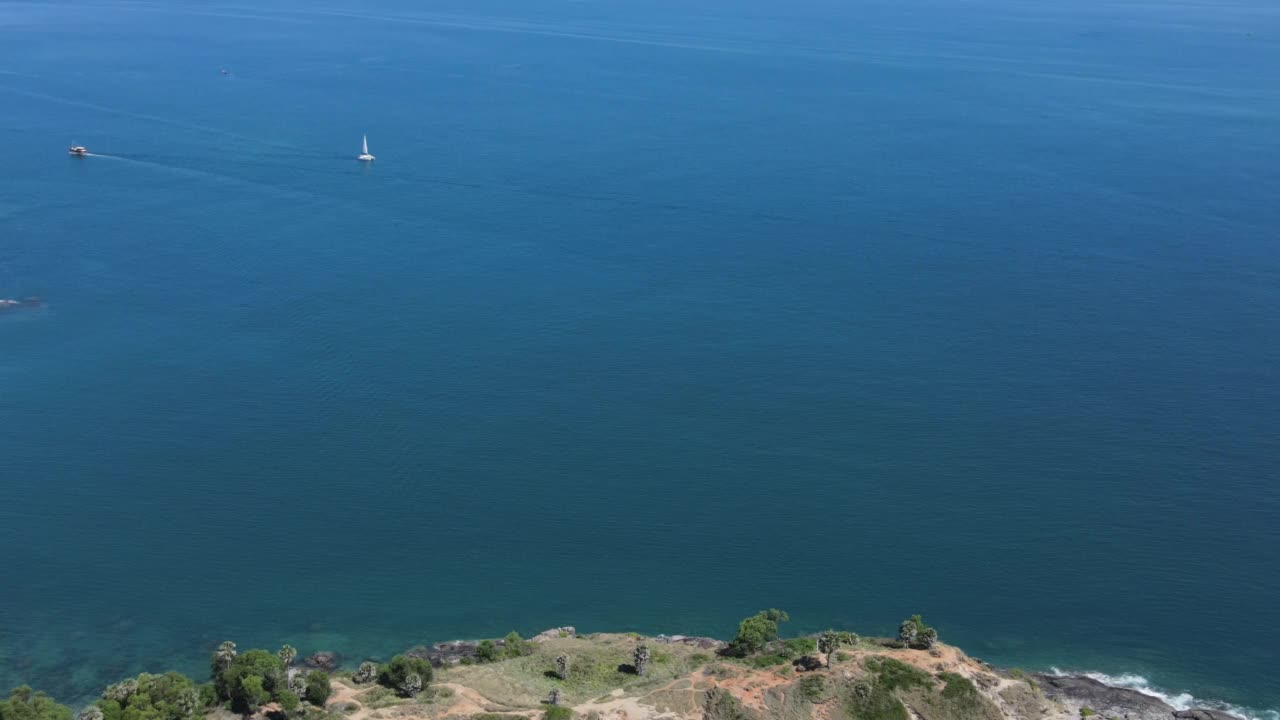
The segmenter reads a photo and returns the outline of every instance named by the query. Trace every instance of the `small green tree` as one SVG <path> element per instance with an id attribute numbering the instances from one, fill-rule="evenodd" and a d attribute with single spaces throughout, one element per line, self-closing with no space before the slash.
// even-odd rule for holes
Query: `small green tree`
<path id="1" fill-rule="evenodd" d="M 24 685 L 13 689 L 8 699 L 0 700 L 0 720 L 71 720 L 72 712 L 70 708 L 60 704 L 44 693 L 35 691 Z"/>
<path id="2" fill-rule="evenodd" d="M 233 708 L 238 708 L 241 713 L 248 714 L 253 713 L 262 705 L 270 700 L 271 694 L 264 686 L 264 677 L 259 675 L 249 675 L 240 679 L 233 701 Z"/>
<path id="3" fill-rule="evenodd" d="M 635 649 L 633 655 L 633 667 L 637 676 L 646 676 L 648 667 L 651 658 L 650 649 L 644 644 L 640 644 Z"/>
<path id="4" fill-rule="evenodd" d="M 920 614 L 916 614 L 902 621 L 899 628 L 898 641 L 904 647 L 915 647 L 932 648 L 938 642 L 938 634 L 936 630 L 924 623 Z"/>
<path id="5" fill-rule="evenodd" d="M 568 680 L 569 670 L 569 656 L 561 654 L 555 658 L 556 672 L 557 676 L 562 680 Z"/>
<path id="6" fill-rule="evenodd" d="M 914 645 L 918 639 L 919 633 L 920 615 L 915 615 L 901 622 L 898 633 L 898 641 L 904 647 L 910 647 Z"/>
<path id="7" fill-rule="evenodd" d="M 738 632 L 729 647 L 730 652 L 739 656 L 744 656 L 758 652 L 764 648 L 767 643 L 778 638 L 778 623 L 789 621 L 789 615 L 784 611 L 776 609 L 769 609 L 744 619 L 740 622 Z"/>
<path id="8" fill-rule="evenodd" d="M 529 654 L 531 651 L 528 641 L 524 640 L 518 632 L 512 630 L 503 640 L 503 654 L 509 658 L 517 658 Z"/>
<path id="9" fill-rule="evenodd" d="M 352 681 L 361 684 L 373 682 L 377 680 L 379 673 L 379 668 L 375 663 L 368 661 L 364 661 L 358 666 L 357 670 L 352 673 Z"/>
<path id="10" fill-rule="evenodd" d="M 215 687 L 219 699 L 230 702 L 232 710 L 248 715 L 286 689 L 284 665 L 276 654 L 256 648 L 237 655 L 215 679 Z"/>
<path id="11" fill-rule="evenodd" d="M 332 690 L 329 675 L 322 671 L 314 671 L 307 674 L 305 684 L 304 698 L 309 703 L 314 706 L 323 708 L 331 694 Z"/>
<path id="12" fill-rule="evenodd" d="M 482 640 L 477 646 L 476 651 L 476 657 L 479 662 L 484 663 L 489 663 L 498 661 L 501 657 L 500 651 L 497 645 L 491 640 Z"/>
<path id="13" fill-rule="evenodd" d="M 927 649 L 931 649 L 935 647 L 938 641 L 938 633 L 936 629 L 932 627 L 927 626 L 921 631 L 919 640 L 922 646 Z"/>
<path id="14" fill-rule="evenodd" d="M 286 669 L 290 666 L 297 655 L 297 650 L 288 644 L 284 644 L 278 652 L 278 656 L 284 665 Z"/>
<path id="15" fill-rule="evenodd" d="M 836 651 L 843 643 L 843 639 L 840 634 L 831 629 L 822 633 L 818 636 L 817 643 L 818 651 L 826 656 L 826 664 L 829 669 Z"/>
<path id="16" fill-rule="evenodd" d="M 431 681 L 433 674 L 432 666 L 429 662 L 421 658 L 398 655 L 381 668 L 378 679 L 380 684 L 393 690 L 406 697 L 414 697 L 419 692 Z"/>
<path id="17" fill-rule="evenodd" d="M 299 696 L 290 690 L 285 689 L 277 694 L 277 700 L 285 714 L 289 715 L 295 712 L 300 705 L 300 700 Z"/>

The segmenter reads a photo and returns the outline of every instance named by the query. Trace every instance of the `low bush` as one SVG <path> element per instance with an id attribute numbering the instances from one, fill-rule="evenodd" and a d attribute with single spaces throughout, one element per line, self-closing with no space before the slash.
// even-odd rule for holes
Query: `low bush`
<path id="1" fill-rule="evenodd" d="M 395 691 L 405 697 L 415 697 L 433 678 L 433 669 L 430 663 L 424 659 L 402 655 L 398 655 L 381 668 L 378 679 L 379 684 Z"/>
<path id="2" fill-rule="evenodd" d="M 815 674 L 808 674 L 801 678 L 795 686 L 799 695 L 810 702 L 815 703 L 821 702 L 824 698 L 826 686 L 825 678 L 821 675 Z"/>
<path id="3" fill-rule="evenodd" d="M 304 695 L 307 702 L 317 707 L 324 707 L 332 692 L 329 675 L 322 671 L 313 671 L 307 674 Z"/>
<path id="4" fill-rule="evenodd" d="M 496 662 L 502 658 L 502 654 L 497 644 L 491 640 L 486 639 L 479 643 L 476 650 L 476 660 L 481 663 L 487 663 Z"/>
<path id="5" fill-rule="evenodd" d="M 176 672 L 171 672 L 163 675 L 141 674 L 136 678 L 108 687 L 98 705 L 102 711 L 104 720 L 187 720 L 195 716 L 205 705 L 201 692 L 192 680 Z"/>
<path id="6" fill-rule="evenodd" d="M 13 689 L 8 699 L 0 700 L 0 720 L 71 720 L 72 714 L 70 707 L 59 704 L 49 696 L 42 692 L 34 691 L 28 686 L 23 685 Z"/>
<path id="7" fill-rule="evenodd" d="M 569 708 L 564 706 L 557 705 L 549 707 L 544 711 L 543 720 L 571 720 L 574 715 L 573 711 Z"/>
<path id="8" fill-rule="evenodd" d="M 845 700 L 845 710 L 848 715 L 859 720 L 909 720 L 909 715 L 905 707 L 889 688 L 878 682 L 876 683 L 862 683 L 855 685 Z"/>
<path id="9" fill-rule="evenodd" d="M 741 702 L 726 690 L 718 688 L 707 691 L 703 706 L 703 720 L 756 720 L 756 715 L 743 706 Z"/>
<path id="10" fill-rule="evenodd" d="M 929 688 L 933 685 L 931 675 L 917 668 L 892 658 L 879 656 L 868 658 L 865 664 L 866 668 L 876 676 L 877 684 L 890 691 L 897 690 L 909 690 L 916 687 Z"/>

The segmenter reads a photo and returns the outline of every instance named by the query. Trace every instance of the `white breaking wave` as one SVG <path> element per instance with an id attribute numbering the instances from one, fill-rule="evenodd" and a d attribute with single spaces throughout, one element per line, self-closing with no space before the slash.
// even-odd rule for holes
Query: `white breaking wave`
<path id="1" fill-rule="evenodd" d="M 1091 671 L 1067 672 L 1053 666 L 1050 671 L 1055 675 L 1076 675 L 1090 678 L 1110 686 L 1134 690 L 1159 699 L 1178 710 L 1185 710 L 1195 708 L 1218 709 L 1249 720 L 1280 720 L 1280 709 L 1270 709 L 1260 710 L 1237 706 L 1217 701 L 1199 699 L 1186 692 L 1175 693 L 1167 692 L 1152 686 L 1148 679 L 1138 674 L 1126 673 L 1115 675 Z"/>

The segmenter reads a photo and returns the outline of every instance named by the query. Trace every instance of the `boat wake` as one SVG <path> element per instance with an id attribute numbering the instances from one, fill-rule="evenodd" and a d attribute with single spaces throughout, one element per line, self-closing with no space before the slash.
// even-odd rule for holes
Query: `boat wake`
<path id="1" fill-rule="evenodd" d="M 1146 677 L 1132 673 L 1124 673 L 1116 675 L 1093 671 L 1067 672 L 1055 667 L 1050 670 L 1055 675 L 1074 675 L 1087 677 L 1113 687 L 1133 690 L 1154 697 L 1179 710 L 1186 710 L 1194 708 L 1217 709 L 1250 720 L 1280 720 L 1280 709 L 1257 709 L 1238 706 L 1227 703 L 1195 697 L 1191 693 L 1166 691 L 1153 686 Z"/>

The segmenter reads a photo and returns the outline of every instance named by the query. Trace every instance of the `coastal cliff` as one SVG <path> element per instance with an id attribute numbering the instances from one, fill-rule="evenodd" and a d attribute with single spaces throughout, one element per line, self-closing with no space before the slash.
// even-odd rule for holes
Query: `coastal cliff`
<path id="1" fill-rule="evenodd" d="M 533 638 L 527 655 L 485 663 L 474 663 L 476 645 L 460 641 L 408 651 L 439 666 L 431 690 L 413 699 L 396 698 L 377 684 L 353 682 L 349 674 L 336 675 L 328 708 L 352 720 L 416 720 L 575 717 L 585 720 L 1082 720 L 1239 720 L 1218 710 L 1179 711 L 1155 697 L 1134 690 L 1111 687 L 1087 677 L 1032 674 L 998 669 L 941 642 L 928 650 L 893 647 L 890 641 L 863 639 L 829 653 L 819 653 L 816 637 L 787 640 L 789 647 L 806 651 L 789 658 L 784 653 L 737 660 L 720 655 L 727 643 L 708 638 L 605 634 L 577 635 L 572 628 L 558 628 Z M 632 657 L 642 644 L 652 658 L 645 676 L 635 674 Z M 549 716 L 548 697 L 559 703 Z M 562 658 L 567 670 L 560 674 L 557 660 Z"/>
<path id="2" fill-rule="evenodd" d="M 383 663 L 370 658 L 345 671 L 337 653 L 319 651 L 302 657 L 288 644 L 275 653 L 263 650 L 238 651 L 234 642 L 223 642 L 210 658 L 211 680 L 203 684 L 177 673 L 138 676 L 110 685 L 76 717 L 82 720 L 1241 720 L 1216 708 L 1175 709 L 1160 698 L 1131 689 L 1110 686 L 1091 677 L 1029 673 L 995 667 L 937 640 L 937 632 L 915 615 L 903 622 L 897 639 L 863 638 L 848 632 L 828 631 L 815 636 L 782 639 L 776 625 L 788 618 L 782 611 L 770 610 L 744 620 L 732 643 L 705 637 L 600 633 L 580 636 L 573 627 L 556 627 L 526 640 L 513 632 L 502 640 L 456 641 L 411 648 Z M 0 720 L 73 720 L 71 709 L 23 686 L 0 704 Z"/>

